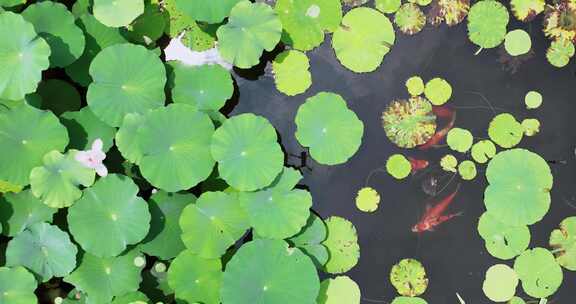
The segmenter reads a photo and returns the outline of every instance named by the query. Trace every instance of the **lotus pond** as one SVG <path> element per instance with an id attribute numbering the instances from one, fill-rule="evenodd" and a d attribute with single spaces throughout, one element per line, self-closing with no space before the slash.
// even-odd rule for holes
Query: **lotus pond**
<path id="1" fill-rule="evenodd" d="M 568 0 L 341 0 L 222 0 L 111 0 L 48 1 L 0 0 L 0 304 L 56 303 L 125 304 L 157 303 L 304 304 L 571 303 L 576 296 L 572 286 L 576 279 L 576 182 L 574 119 L 576 18 L 576 1 Z"/>

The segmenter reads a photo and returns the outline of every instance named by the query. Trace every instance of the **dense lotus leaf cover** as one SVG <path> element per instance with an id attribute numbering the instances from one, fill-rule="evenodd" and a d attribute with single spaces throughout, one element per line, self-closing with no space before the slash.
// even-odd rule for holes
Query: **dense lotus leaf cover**
<path id="1" fill-rule="evenodd" d="M 425 89 L 424 93 L 426 97 L 433 105 L 438 106 L 445 104 L 451 98 L 452 94 L 452 88 L 450 84 L 444 79 L 440 78 L 434 78 L 426 83 Z"/>
<path id="2" fill-rule="evenodd" d="M 432 105 L 423 97 L 418 96 L 405 100 L 395 100 L 390 103 L 382 115 L 383 126 L 387 136 L 393 143 L 402 148 L 411 148 L 426 143 L 434 134 L 436 130 L 436 117 L 432 112 Z"/>
<path id="3" fill-rule="evenodd" d="M 219 292 L 222 281 L 222 267 L 220 259 L 206 259 L 196 255 L 188 249 L 180 253 L 174 260 L 168 270 L 168 283 L 171 289 L 175 291 L 176 298 L 192 303 L 199 302 L 209 304 L 215 304 L 219 303 Z"/>
<path id="4" fill-rule="evenodd" d="M 54 114 L 59 116 L 66 111 L 76 111 L 80 109 L 81 105 L 81 97 L 75 87 L 68 82 L 57 79 L 49 79 L 39 83 L 37 93 L 41 98 L 40 108 L 46 110 L 51 110 Z"/>
<path id="5" fill-rule="evenodd" d="M 37 299 L 34 293 L 37 283 L 33 275 L 24 268 L 19 266 L 17 267 L 0 267 L 0 303 L 23 304 L 36 303 Z"/>
<path id="6" fill-rule="evenodd" d="M 396 25 L 403 34 L 413 35 L 421 31 L 424 27 L 426 23 L 426 17 L 420 8 L 416 4 L 410 3 L 405 3 L 395 12 L 394 21 Z"/>
<path id="7" fill-rule="evenodd" d="M 239 0 L 205 1 L 201 0 L 174 0 L 179 11 L 180 11 L 191 18 L 198 21 L 212 23 L 218 23 L 228 16 L 233 7 L 242 0 Z"/>
<path id="8" fill-rule="evenodd" d="M 19 234 L 27 228 L 37 223 L 48 222 L 52 222 L 52 217 L 57 211 L 57 209 L 50 208 L 44 204 L 32 194 L 31 190 L 26 190 L 19 193 L 11 193 L 3 194 L 0 198 L 0 223 L 2 226 L 1 233 L 7 236 L 13 237 Z"/>
<path id="9" fill-rule="evenodd" d="M 272 64 L 275 82 L 277 89 L 288 96 L 292 96 L 303 93 L 312 85 L 312 76 L 309 70 L 310 65 L 308 57 L 304 53 L 293 50 L 289 50 L 281 53 L 277 55 Z"/>
<path id="10" fill-rule="evenodd" d="M 553 230 L 550 236 L 549 243 L 555 250 L 556 259 L 560 265 L 569 270 L 574 271 L 576 270 L 576 217 L 568 217 L 561 222 L 558 229 Z"/>
<path id="11" fill-rule="evenodd" d="M 525 292 L 530 296 L 537 298 L 545 298 L 555 293 L 560 286 L 563 280 L 563 273 L 561 267 L 555 259 L 553 255 L 549 250 L 542 248 L 535 248 L 526 251 L 517 258 L 514 264 L 514 269 L 522 282 L 522 286 Z"/>
<path id="12" fill-rule="evenodd" d="M 346 272 L 354 267 L 357 263 L 360 257 L 360 248 L 358 244 L 358 236 L 355 226 L 349 221 L 343 218 L 336 216 L 332 216 L 325 221 L 327 227 L 328 233 L 327 239 L 322 243 L 328 248 L 329 254 L 329 259 L 323 268 L 327 273 L 337 274 Z"/>
<path id="13" fill-rule="evenodd" d="M 470 7 L 470 0 L 433 0 L 432 4 L 427 17 L 429 21 L 432 25 L 438 25 L 444 21 L 448 26 L 452 26 L 456 25 L 460 23 L 465 19 L 468 14 Z"/>
<path id="14" fill-rule="evenodd" d="M 113 140 L 116 133 L 116 129 L 108 125 L 96 117 L 88 107 L 84 107 L 78 111 L 70 112 L 66 112 L 60 115 L 60 122 L 67 128 L 70 138 L 70 142 L 67 149 L 88 150 L 96 139 L 100 139 L 103 143 L 103 152 L 107 152 L 113 145 Z"/>
<path id="15" fill-rule="evenodd" d="M 497 258 L 507 260 L 516 257 L 527 249 L 531 238 L 530 232 L 527 226 L 514 226 L 510 225 L 505 222 L 496 219 L 488 213 L 484 213 L 480 218 L 478 225 L 478 231 L 481 237 L 484 239 L 486 248 L 491 255 Z"/>
<path id="16" fill-rule="evenodd" d="M 507 265 L 503 264 L 498 264 L 490 267 L 487 271 L 485 276 L 485 280 L 483 284 L 483 290 L 486 296 L 491 300 L 497 302 L 505 302 L 511 299 L 516 293 L 516 289 L 519 282 L 518 276 L 514 270 Z"/>
<path id="17" fill-rule="evenodd" d="M 360 304 L 361 298 L 361 292 L 358 284 L 347 276 L 339 276 L 332 279 L 327 279 L 322 282 L 320 286 L 320 290 L 317 303 L 320 304 L 337 304 L 341 303 L 356 304 Z"/>
<path id="18" fill-rule="evenodd" d="M 525 22 L 530 21 L 533 19 L 539 14 L 543 12 L 545 8 L 546 2 L 545 0 L 510 0 L 510 6 L 512 11 L 515 17 L 520 20 Z"/>
<path id="19" fill-rule="evenodd" d="M 475 3 L 470 9 L 468 17 L 468 34 L 471 41 L 482 48 L 492 48 L 496 47 L 502 43 L 507 32 L 507 27 L 509 20 L 509 14 L 507 9 L 501 2 L 494 0 L 483 0 Z"/>
<path id="20" fill-rule="evenodd" d="M 302 250 L 305 254 L 309 256 L 316 265 L 316 266 L 320 268 L 324 266 L 328 260 L 329 256 L 328 250 L 325 245 L 321 244 L 327 239 L 327 227 L 323 220 L 317 215 L 311 212 L 306 224 L 299 233 L 287 240 L 292 245 Z"/>
<path id="21" fill-rule="evenodd" d="M 418 261 L 414 259 L 403 259 L 392 267 L 390 274 L 390 280 L 392 284 L 401 295 L 406 296 L 413 297 L 421 295 L 426 291 L 429 281 L 426 275 L 426 272 L 422 264 Z"/>

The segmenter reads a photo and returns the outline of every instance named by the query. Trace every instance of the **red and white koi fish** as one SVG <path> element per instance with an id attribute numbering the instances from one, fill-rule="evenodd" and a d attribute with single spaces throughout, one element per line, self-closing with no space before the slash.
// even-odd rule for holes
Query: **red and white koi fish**
<path id="1" fill-rule="evenodd" d="M 428 167 L 429 165 L 429 161 L 422 159 L 417 159 L 410 157 L 408 157 L 408 159 L 411 165 L 412 170 L 411 173 L 413 174 Z"/>
<path id="2" fill-rule="evenodd" d="M 422 233 L 428 231 L 434 231 L 435 227 L 455 217 L 463 214 L 459 213 L 454 214 L 444 215 L 444 213 L 453 200 L 459 189 L 459 185 L 458 188 L 451 194 L 442 200 L 435 206 L 427 209 L 427 210 L 418 223 L 412 227 L 412 231 L 418 233 Z"/>
<path id="3" fill-rule="evenodd" d="M 450 119 L 449 123 L 442 129 L 434 134 L 427 142 L 417 148 L 421 150 L 425 150 L 429 149 L 438 145 L 453 127 L 455 122 L 456 116 L 455 112 L 451 109 L 446 107 L 433 107 L 433 112 L 438 116 L 436 117 L 448 118 Z"/>

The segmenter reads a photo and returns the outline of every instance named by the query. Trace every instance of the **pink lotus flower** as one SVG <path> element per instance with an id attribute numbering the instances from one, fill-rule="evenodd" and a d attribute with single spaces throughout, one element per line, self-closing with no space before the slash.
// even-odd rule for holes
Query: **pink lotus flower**
<path id="1" fill-rule="evenodd" d="M 94 169 L 99 176 L 103 177 L 107 175 L 108 171 L 106 167 L 102 162 L 106 158 L 106 154 L 102 151 L 103 143 L 101 139 L 97 138 L 93 142 L 90 150 L 84 151 L 78 151 L 75 156 L 76 160 L 86 167 Z"/>

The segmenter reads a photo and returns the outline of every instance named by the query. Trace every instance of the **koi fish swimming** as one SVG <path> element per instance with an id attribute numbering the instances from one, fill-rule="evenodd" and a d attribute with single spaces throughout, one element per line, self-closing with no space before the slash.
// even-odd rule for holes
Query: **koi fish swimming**
<path id="1" fill-rule="evenodd" d="M 457 216 L 462 215 L 462 212 L 453 214 L 445 215 L 444 214 L 446 210 L 454 199 L 458 192 L 460 186 L 451 194 L 446 197 L 433 207 L 428 207 L 427 210 L 418 223 L 412 227 L 412 231 L 416 233 L 422 233 L 428 231 L 434 231 L 435 227 L 436 227 L 449 220 Z"/>
<path id="2" fill-rule="evenodd" d="M 455 122 L 456 116 L 455 111 L 447 107 L 433 107 L 433 112 L 438 118 L 447 119 L 449 120 L 448 124 L 442 129 L 435 133 L 427 142 L 417 148 L 421 150 L 427 150 L 434 147 L 437 147 L 441 141 L 445 138 L 448 133 L 453 127 Z"/>

